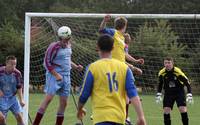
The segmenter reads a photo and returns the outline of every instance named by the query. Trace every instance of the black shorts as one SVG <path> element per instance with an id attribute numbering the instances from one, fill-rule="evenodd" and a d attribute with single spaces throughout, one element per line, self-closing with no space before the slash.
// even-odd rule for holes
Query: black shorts
<path id="1" fill-rule="evenodd" d="M 180 94 L 172 95 L 164 95 L 163 103 L 163 107 L 171 107 L 172 110 L 173 108 L 173 106 L 176 100 L 177 107 L 184 106 L 186 106 L 186 98 L 184 93 L 178 93 Z"/>

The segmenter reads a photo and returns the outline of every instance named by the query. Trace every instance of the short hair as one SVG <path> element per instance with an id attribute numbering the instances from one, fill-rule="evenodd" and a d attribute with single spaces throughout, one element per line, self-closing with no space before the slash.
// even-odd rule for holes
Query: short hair
<path id="1" fill-rule="evenodd" d="M 112 51 L 114 42 L 113 38 L 109 35 L 107 34 L 103 34 L 105 35 L 102 35 L 98 38 L 97 45 L 99 47 L 100 51 L 109 52 L 111 52 Z"/>
<path id="2" fill-rule="evenodd" d="M 16 60 L 16 57 L 12 55 L 10 55 L 6 57 L 6 62 L 8 62 L 10 60 Z"/>
<path id="3" fill-rule="evenodd" d="M 171 57 L 165 57 L 164 60 L 166 60 L 174 62 L 174 59 Z"/>
<path id="4" fill-rule="evenodd" d="M 117 17 L 116 19 L 115 17 L 114 24 L 115 29 L 120 30 L 124 28 L 127 24 L 128 21 L 127 20 L 125 17 Z"/>

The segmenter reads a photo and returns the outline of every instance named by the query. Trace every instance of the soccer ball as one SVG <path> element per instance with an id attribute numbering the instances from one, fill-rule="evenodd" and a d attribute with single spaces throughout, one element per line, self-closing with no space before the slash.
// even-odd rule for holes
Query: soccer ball
<path id="1" fill-rule="evenodd" d="M 66 39 L 70 38 L 71 37 L 71 33 L 72 33 L 70 28 L 67 26 L 63 26 L 59 28 L 57 32 L 59 38 Z"/>

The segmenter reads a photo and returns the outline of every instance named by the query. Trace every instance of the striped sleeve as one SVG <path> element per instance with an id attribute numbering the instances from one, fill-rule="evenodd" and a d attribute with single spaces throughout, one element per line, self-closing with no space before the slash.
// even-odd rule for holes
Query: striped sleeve
<path id="1" fill-rule="evenodd" d="M 14 71 L 17 82 L 16 87 L 18 89 L 22 88 L 23 84 L 23 81 L 21 73 L 19 70 L 15 69 L 15 71 Z"/>
<path id="2" fill-rule="evenodd" d="M 55 42 L 51 44 L 50 44 L 48 48 L 47 49 L 47 50 L 45 54 L 44 63 L 45 68 L 49 71 L 52 71 L 54 68 L 53 62 L 53 58 L 56 56 L 58 48 L 58 44 Z"/>

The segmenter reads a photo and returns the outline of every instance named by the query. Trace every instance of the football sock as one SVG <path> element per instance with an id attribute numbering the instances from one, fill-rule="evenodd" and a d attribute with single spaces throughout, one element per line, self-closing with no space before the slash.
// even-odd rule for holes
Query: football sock
<path id="1" fill-rule="evenodd" d="M 187 112 L 183 112 L 185 113 L 181 113 L 182 121 L 183 125 L 188 125 L 189 121 Z"/>
<path id="2" fill-rule="evenodd" d="M 64 118 L 64 114 L 62 113 L 57 113 L 56 124 L 54 125 L 62 125 Z"/>
<path id="3" fill-rule="evenodd" d="M 34 121 L 33 120 L 33 125 L 39 125 L 42 118 L 44 114 L 44 109 L 40 108 L 37 113 Z"/>
<path id="4" fill-rule="evenodd" d="M 164 114 L 164 125 L 171 125 L 171 123 L 170 114 Z"/>

